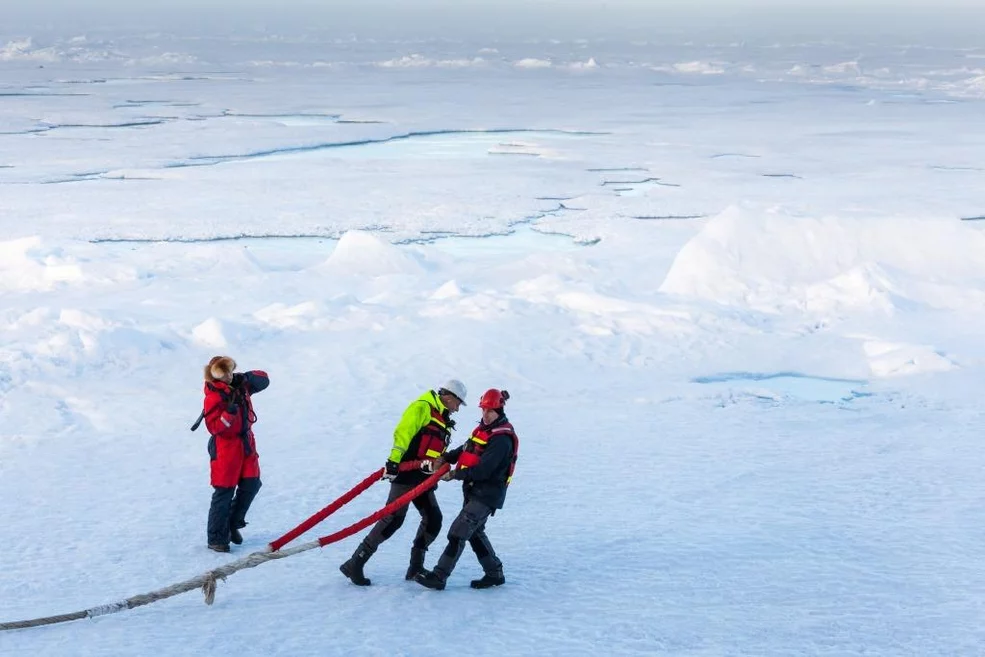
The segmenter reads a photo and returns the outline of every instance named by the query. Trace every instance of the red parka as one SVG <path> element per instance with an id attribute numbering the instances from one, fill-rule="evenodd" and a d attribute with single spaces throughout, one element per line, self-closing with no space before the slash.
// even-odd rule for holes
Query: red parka
<path id="1" fill-rule="evenodd" d="M 235 487 L 242 478 L 260 478 L 259 460 L 252 428 L 257 419 L 252 403 L 251 395 L 264 389 L 269 385 L 269 377 L 264 371 L 256 370 L 234 375 L 232 385 L 219 380 L 205 382 L 204 420 L 211 437 L 209 443 L 211 485 L 217 487 Z"/>

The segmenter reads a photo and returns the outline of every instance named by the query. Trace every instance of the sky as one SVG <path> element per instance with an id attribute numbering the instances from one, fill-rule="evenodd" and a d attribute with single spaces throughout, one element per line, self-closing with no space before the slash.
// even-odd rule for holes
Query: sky
<path id="1" fill-rule="evenodd" d="M 985 8 L 973 0 L 960 0 L 895 2 L 881 0 L 791 3 L 774 0 L 699 0 L 692 2 L 648 2 L 641 0 L 605 2 L 598 0 L 509 0 L 505 2 L 428 0 L 411 3 L 400 0 L 331 1 L 291 0 L 284 2 L 213 0 L 202 2 L 176 0 L 159 9 L 123 0 L 99 0 L 83 3 L 64 0 L 18 1 L 5 7 L 5 28 L 110 28 L 116 25 L 187 31 L 223 32 L 235 29 L 309 29 L 400 37 L 426 36 L 461 37 L 473 33 L 493 34 L 501 38 L 587 38 L 621 35 L 637 38 L 682 30 L 741 38 L 745 36 L 805 36 L 839 38 L 846 35 L 877 36 L 889 33 L 912 39 L 940 33 L 971 39 L 976 16 L 985 18 Z"/>

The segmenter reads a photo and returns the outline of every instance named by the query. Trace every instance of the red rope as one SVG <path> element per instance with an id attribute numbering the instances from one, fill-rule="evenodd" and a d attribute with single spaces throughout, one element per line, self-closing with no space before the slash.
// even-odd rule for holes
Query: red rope
<path id="1" fill-rule="evenodd" d="M 423 482 L 395 500 L 369 516 L 345 528 L 327 536 L 318 539 L 319 546 L 322 547 L 346 538 L 406 505 L 411 501 L 436 485 L 441 476 L 451 468 L 448 464 L 444 464 Z"/>

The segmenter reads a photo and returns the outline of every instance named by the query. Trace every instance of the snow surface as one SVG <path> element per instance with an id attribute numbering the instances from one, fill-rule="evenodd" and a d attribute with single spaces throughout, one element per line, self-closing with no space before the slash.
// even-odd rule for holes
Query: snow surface
<path id="1" fill-rule="evenodd" d="M 354 588 L 337 571 L 357 539 L 232 575 L 207 608 L 197 592 L 99 619 L 0 634 L 2 655 L 811 655 L 985 655 L 985 500 L 979 391 L 985 364 L 985 50 L 896 44 L 567 41 L 480 42 L 265 37 L 183 38 L 168 33 L 27 35 L 0 25 L 0 509 L 4 555 L 0 583 L 0 622 L 72 612 L 164 587 L 261 548 L 352 486 L 386 459 L 394 424 L 409 400 L 452 375 L 470 387 L 457 438 L 465 439 L 483 389 L 506 387 L 522 455 L 504 508 L 487 529 L 505 565 L 507 586 L 478 593 L 467 586 L 480 570 L 468 550 L 443 593 L 402 581 L 416 514 L 369 562 L 370 589 Z M 226 557 L 204 549 L 209 489 L 204 434 L 187 432 L 201 408 L 201 366 L 216 352 L 271 373 L 272 386 L 256 398 L 263 482 L 242 546 Z M 301 540 L 325 535 L 379 508 L 386 495 L 379 485 Z M 458 486 L 443 483 L 438 492 L 448 528 L 461 503 Z"/>

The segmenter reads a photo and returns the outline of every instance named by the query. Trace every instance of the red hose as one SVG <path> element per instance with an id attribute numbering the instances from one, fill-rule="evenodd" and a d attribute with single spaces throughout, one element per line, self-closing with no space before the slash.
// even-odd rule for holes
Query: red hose
<path id="1" fill-rule="evenodd" d="M 395 500 L 369 516 L 345 528 L 327 536 L 318 539 L 319 546 L 322 547 L 346 538 L 406 505 L 411 501 L 436 485 L 441 476 L 451 468 L 448 464 L 444 464 L 423 482 Z"/>
<path id="2" fill-rule="evenodd" d="M 343 495 L 282 536 L 269 544 L 271 551 L 276 551 L 313 527 L 363 492 L 380 479 L 384 470 L 380 468 Z"/>
<path id="3" fill-rule="evenodd" d="M 277 551 L 293 540 L 324 520 L 346 504 L 366 490 L 382 477 L 384 469 L 380 468 L 368 476 L 362 481 L 337 499 L 279 538 L 269 543 L 270 551 Z M 421 460 L 400 463 L 399 469 L 401 472 L 420 469 Z M 414 498 L 414 494 L 407 502 Z"/>

